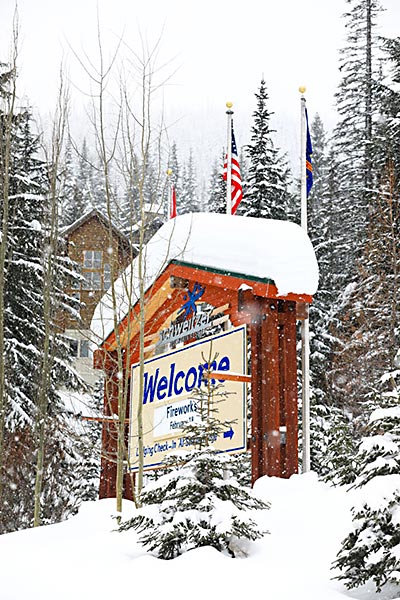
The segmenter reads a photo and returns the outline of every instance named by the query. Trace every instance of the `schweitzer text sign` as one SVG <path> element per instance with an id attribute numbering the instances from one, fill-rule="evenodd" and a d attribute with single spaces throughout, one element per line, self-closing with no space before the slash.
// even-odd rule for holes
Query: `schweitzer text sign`
<path id="1" fill-rule="evenodd" d="M 143 389 L 143 409 L 144 469 L 150 469 L 162 466 L 163 460 L 171 451 L 188 448 L 190 444 L 183 432 L 186 423 L 198 423 L 199 417 L 194 390 L 207 385 L 204 374 L 208 367 L 204 359 L 212 360 L 211 369 L 219 373 L 224 371 L 245 374 L 247 369 L 246 336 L 245 326 L 241 326 L 146 360 L 144 364 Z M 246 450 L 246 383 L 219 380 L 211 380 L 212 384 L 222 384 L 227 395 L 225 399 L 218 403 L 218 412 L 216 416 L 221 422 L 234 421 L 213 444 L 217 450 L 229 452 L 238 452 Z M 130 465 L 133 471 L 137 470 L 139 453 L 138 446 L 137 414 L 139 390 L 139 364 L 132 365 L 131 384 L 132 392 L 129 447 Z"/>

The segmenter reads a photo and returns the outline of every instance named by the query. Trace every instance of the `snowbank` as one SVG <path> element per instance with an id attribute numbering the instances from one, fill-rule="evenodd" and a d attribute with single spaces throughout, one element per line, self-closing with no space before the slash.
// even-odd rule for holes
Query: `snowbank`
<path id="1" fill-rule="evenodd" d="M 255 484 L 255 494 L 272 504 L 269 511 L 254 511 L 253 515 L 262 530 L 268 529 L 270 534 L 251 544 L 249 557 L 241 559 L 228 558 L 209 547 L 193 550 L 171 561 L 163 561 L 146 554 L 138 544 L 136 531 L 116 532 L 115 500 L 111 499 L 84 504 L 77 516 L 59 524 L 0 536 L 1 600 L 108 600 L 112 598 L 145 598 L 151 600 L 180 597 L 240 600 L 255 594 L 278 600 L 343 600 L 350 597 L 358 597 L 357 592 L 347 593 L 339 582 L 332 581 L 331 562 L 335 557 L 341 541 L 347 533 L 351 524 L 350 508 L 351 498 L 343 489 L 330 487 L 318 481 L 314 473 L 293 476 L 288 480 L 264 477 Z M 126 502 L 123 509 L 123 518 L 129 518 L 135 511 L 132 503 Z"/>
<path id="2" fill-rule="evenodd" d="M 194 265 L 218 269 L 233 275 L 253 277 L 272 280 L 276 285 L 279 295 L 284 296 L 291 293 L 314 295 L 318 284 L 318 267 L 314 251 L 306 232 L 298 225 L 288 221 L 270 220 L 210 213 L 196 213 L 183 215 L 169 221 L 161 227 L 148 243 L 145 250 L 145 289 L 150 286 L 171 261 L 177 260 Z M 131 299 L 131 305 L 136 302 L 138 295 L 138 259 L 120 276 L 115 285 L 118 307 L 118 321 L 122 320 L 130 308 L 126 290 L 130 288 L 129 282 L 132 281 L 133 293 Z M 91 326 L 92 331 L 100 342 L 109 336 L 113 328 L 112 292 L 108 292 L 100 302 L 95 311 Z"/>

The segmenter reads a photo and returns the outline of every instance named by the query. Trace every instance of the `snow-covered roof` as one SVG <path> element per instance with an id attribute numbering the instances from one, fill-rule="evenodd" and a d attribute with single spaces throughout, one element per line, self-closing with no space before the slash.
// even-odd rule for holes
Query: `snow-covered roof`
<path id="1" fill-rule="evenodd" d="M 96 208 L 91 208 L 86 211 L 82 216 L 69 225 L 61 229 L 61 233 L 64 237 L 70 234 L 91 218 L 96 217 L 108 228 L 109 222 L 108 217 Z M 129 240 L 125 234 L 112 222 L 112 228 L 115 233 L 127 243 L 129 244 Z"/>
<path id="2" fill-rule="evenodd" d="M 306 232 L 297 224 L 287 221 L 262 219 L 211 213 L 193 213 L 180 216 L 165 223 L 148 242 L 144 250 L 145 264 L 145 289 L 149 288 L 171 261 L 176 260 L 197 266 L 219 270 L 229 274 L 251 278 L 273 280 L 281 297 L 289 293 L 313 295 L 317 291 L 318 279 L 318 266 L 313 248 Z M 118 323 L 125 317 L 129 309 L 127 282 L 133 282 L 130 306 L 134 305 L 138 298 L 139 283 L 138 272 L 138 258 L 136 258 L 115 283 L 115 289 L 118 301 Z M 91 329 L 100 341 L 106 339 L 113 329 L 114 318 L 111 291 L 105 294 L 96 308 L 91 325 Z"/>

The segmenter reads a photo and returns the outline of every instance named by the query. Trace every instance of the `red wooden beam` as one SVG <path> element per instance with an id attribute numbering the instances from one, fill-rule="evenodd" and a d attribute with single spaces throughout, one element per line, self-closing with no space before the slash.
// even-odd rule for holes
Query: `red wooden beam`
<path id="1" fill-rule="evenodd" d="M 251 382 L 251 376 L 243 374 L 231 373 L 223 371 L 219 372 L 220 371 L 215 371 L 203 374 L 204 379 L 212 379 L 233 381 L 242 382 Z"/>

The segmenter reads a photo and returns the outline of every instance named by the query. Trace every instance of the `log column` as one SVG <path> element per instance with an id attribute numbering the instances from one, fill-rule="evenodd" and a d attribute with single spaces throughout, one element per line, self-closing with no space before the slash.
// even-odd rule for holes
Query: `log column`
<path id="1" fill-rule="evenodd" d="M 103 370 L 105 378 L 104 383 L 104 399 L 103 414 L 105 418 L 102 428 L 101 465 L 99 492 L 99 499 L 105 498 L 115 497 L 116 493 L 116 468 L 117 446 L 117 432 L 116 425 L 112 422 L 107 422 L 107 416 L 118 415 L 118 364 L 116 351 L 97 350 L 94 354 L 94 368 Z"/>
<path id="2" fill-rule="evenodd" d="M 265 300 L 262 304 L 261 325 L 261 353 L 262 358 L 261 369 L 262 374 L 261 397 L 257 400 L 261 405 L 263 456 L 263 474 L 279 477 L 281 473 L 280 464 L 280 394 L 279 359 L 279 335 L 277 302 Z"/>
<path id="3" fill-rule="evenodd" d="M 287 478 L 298 471 L 298 409 L 297 386 L 297 362 L 296 339 L 296 307 L 294 302 L 280 302 L 278 308 L 279 330 L 280 379 L 280 407 L 281 447 L 281 476 Z"/>
<path id="4" fill-rule="evenodd" d="M 117 351 L 96 350 L 94 354 L 94 367 L 103 370 L 105 375 L 104 392 L 104 404 L 103 411 L 104 419 L 102 429 L 102 443 L 101 464 L 99 494 L 100 499 L 105 498 L 116 497 L 117 453 L 118 437 L 117 424 L 111 421 L 107 421 L 107 417 L 118 415 L 118 393 L 121 382 L 118 376 L 118 368 Z M 129 499 L 133 500 L 133 480 L 131 475 L 128 473 L 124 475 L 124 483 L 123 497 Z M 129 414 L 129 391 L 125 418 L 127 419 Z M 126 444 L 128 440 L 128 426 L 126 426 Z"/>
<path id="5" fill-rule="evenodd" d="M 298 471 L 298 443 L 296 323 L 295 303 L 259 297 L 248 294 L 242 300 L 241 310 L 248 312 L 251 347 L 252 436 L 250 445 L 252 454 L 252 482 L 264 475 L 283 477 L 289 477 Z"/>

